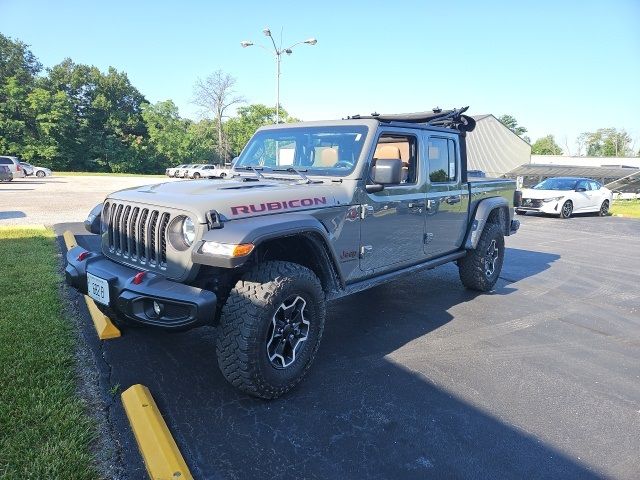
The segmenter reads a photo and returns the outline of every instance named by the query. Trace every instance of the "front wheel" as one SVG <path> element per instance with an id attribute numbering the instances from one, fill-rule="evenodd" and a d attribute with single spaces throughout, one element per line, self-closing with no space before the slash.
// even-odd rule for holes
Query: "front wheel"
<path id="1" fill-rule="evenodd" d="M 318 277 L 308 268 L 289 262 L 271 261 L 257 265 L 237 282 L 223 307 L 217 338 L 216 349 L 218 364 L 223 375 L 233 386 L 251 395 L 267 399 L 277 398 L 291 389 L 305 376 L 317 352 L 324 327 L 325 315 L 325 303 L 324 294 Z"/>
<path id="2" fill-rule="evenodd" d="M 567 219 L 571 217 L 573 210 L 573 205 L 572 201 L 568 200 L 563 204 L 563 205 L 561 209 L 560 216 L 560 218 L 565 219 Z"/>
<path id="3" fill-rule="evenodd" d="M 42 178 L 46 176 L 45 172 L 40 170 L 36 172 L 36 175 L 38 178 Z"/>
<path id="4" fill-rule="evenodd" d="M 198 179 L 202 176 L 197 172 L 193 174 L 193 179 Z"/>
<path id="5" fill-rule="evenodd" d="M 607 216 L 609 212 L 610 205 L 609 204 L 609 200 L 605 200 L 601 205 L 599 212 L 598 211 L 599 216 Z"/>
<path id="6" fill-rule="evenodd" d="M 221 180 L 222 179 L 226 178 L 227 174 L 225 173 L 221 173 L 220 176 Z"/>
<path id="7" fill-rule="evenodd" d="M 500 274 L 504 258 L 504 236 L 503 231 L 500 225 L 494 223 L 486 224 L 475 249 L 468 252 L 467 255 L 458 261 L 459 275 L 464 287 L 474 290 L 486 292 L 491 290 L 494 286 Z"/>

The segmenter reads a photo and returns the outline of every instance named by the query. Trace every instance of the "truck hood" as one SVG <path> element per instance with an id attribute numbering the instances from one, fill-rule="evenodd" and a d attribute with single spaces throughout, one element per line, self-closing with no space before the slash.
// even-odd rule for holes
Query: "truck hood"
<path id="1" fill-rule="evenodd" d="M 347 196 L 344 188 L 340 188 L 339 184 L 326 183 L 301 183 L 289 180 L 269 180 L 255 181 L 229 180 L 206 180 L 176 181 L 132 188 L 114 192 L 107 199 L 178 209 L 196 215 L 199 223 L 206 223 L 206 212 L 215 210 L 230 220 L 247 217 L 312 209 L 348 204 L 350 200 Z"/>
<path id="2" fill-rule="evenodd" d="M 567 195 L 572 191 L 560 190 L 550 190 L 528 189 L 522 189 L 522 198 L 541 199 L 562 197 Z"/>

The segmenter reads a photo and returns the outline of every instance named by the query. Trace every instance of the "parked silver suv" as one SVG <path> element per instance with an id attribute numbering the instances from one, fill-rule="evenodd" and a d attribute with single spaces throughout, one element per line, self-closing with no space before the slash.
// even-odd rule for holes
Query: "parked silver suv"
<path id="1" fill-rule="evenodd" d="M 11 156 L 0 156 L 0 165 L 4 165 L 8 166 L 14 178 L 21 178 L 25 177 L 25 173 L 24 169 L 21 165 L 17 157 Z"/>

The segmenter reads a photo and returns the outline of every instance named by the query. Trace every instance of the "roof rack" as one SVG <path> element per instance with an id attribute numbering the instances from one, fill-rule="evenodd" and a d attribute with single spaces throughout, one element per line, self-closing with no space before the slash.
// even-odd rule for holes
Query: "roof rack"
<path id="1" fill-rule="evenodd" d="M 404 123 L 415 123 L 446 128 L 456 129 L 462 132 L 470 132 L 475 128 L 476 122 L 472 117 L 462 114 L 470 108 L 467 106 L 459 109 L 443 110 L 437 107 L 431 111 L 402 114 L 383 114 L 373 113 L 369 116 L 354 115 L 346 118 L 349 119 L 373 119 L 383 123 L 399 122 Z"/>

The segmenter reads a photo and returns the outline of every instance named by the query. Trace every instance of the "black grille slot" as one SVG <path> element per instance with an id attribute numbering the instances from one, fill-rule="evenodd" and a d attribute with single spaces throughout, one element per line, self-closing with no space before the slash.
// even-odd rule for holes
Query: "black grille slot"
<path id="1" fill-rule="evenodd" d="M 128 237 L 129 253 L 131 257 L 138 257 L 138 252 L 136 239 L 137 227 L 137 223 L 140 207 L 135 207 L 132 211 L 130 220 L 128 226 Z"/>
<path id="2" fill-rule="evenodd" d="M 120 229 L 123 206 L 122 204 L 117 206 L 113 222 L 113 247 L 116 251 L 120 251 L 120 242 L 121 236 Z"/>
<path id="3" fill-rule="evenodd" d="M 157 260 L 157 250 L 156 252 L 157 241 L 156 237 L 157 233 L 157 227 L 159 212 L 155 210 L 151 213 L 149 224 L 148 232 L 149 242 L 149 261 L 155 263 Z"/>
<path id="4" fill-rule="evenodd" d="M 148 216 L 149 210 L 145 208 L 141 211 L 140 218 L 138 225 L 138 254 L 140 261 L 146 261 L 147 256 L 146 253 L 146 224 Z"/>
<path id="5" fill-rule="evenodd" d="M 161 219 L 159 228 L 160 242 L 160 261 L 161 265 L 166 265 L 167 262 L 166 253 L 167 228 L 169 221 L 170 216 L 169 213 L 163 213 Z"/>
<path id="6" fill-rule="evenodd" d="M 129 229 L 128 221 L 131 210 L 131 208 L 128 204 L 124 209 L 121 221 L 120 232 L 120 249 L 124 255 L 128 255 L 129 251 L 128 233 Z"/>

